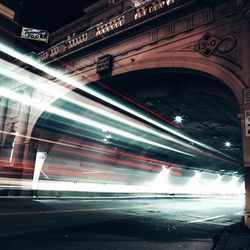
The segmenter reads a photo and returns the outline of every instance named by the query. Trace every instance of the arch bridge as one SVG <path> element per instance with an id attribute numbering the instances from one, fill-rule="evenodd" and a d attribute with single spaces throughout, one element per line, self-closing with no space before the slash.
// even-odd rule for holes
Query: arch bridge
<path id="1" fill-rule="evenodd" d="M 184 173 L 187 177 L 193 175 L 192 171 L 203 171 L 208 175 L 227 173 L 230 178 L 234 175 L 243 176 L 245 181 L 246 197 L 245 223 L 250 227 L 250 98 L 250 51 L 249 47 L 250 39 L 250 1 L 238 0 L 219 1 L 181 0 L 169 1 L 158 0 L 147 2 L 134 8 L 128 8 L 121 14 L 82 31 L 78 22 L 77 34 L 66 37 L 38 55 L 39 62 L 27 57 L 23 57 L 6 50 L 2 51 L 30 65 L 28 70 L 23 68 L 28 78 L 21 83 L 17 79 L 6 81 L 6 86 L 11 86 L 11 90 L 4 92 L 9 101 L 2 97 L 2 113 L 6 114 L 1 123 L 2 156 L 7 156 L 12 152 L 12 161 L 27 166 L 35 166 L 39 159 L 37 152 L 43 153 L 40 160 L 54 166 L 44 176 L 54 171 L 54 179 L 58 178 L 60 165 L 66 163 L 75 167 L 84 167 L 87 172 L 96 171 L 96 183 L 102 182 L 104 177 L 106 183 L 137 184 L 152 178 L 152 172 L 160 172 L 163 165 L 176 178 Z M 93 181 L 93 177 L 85 173 L 79 174 L 77 181 L 84 180 Z M 23 92 L 31 99 L 16 101 Z M 31 80 L 40 82 L 41 87 L 34 88 Z M 96 162 L 103 164 L 102 177 Z M 41 101 L 45 105 L 37 107 L 37 100 Z M 21 171 L 23 176 L 27 175 L 29 169 Z M 73 170 L 65 169 L 65 176 Z M 1 61 L 6 66 L 13 67 L 9 63 Z M 11 91 L 16 92 L 16 96 L 11 96 Z M 95 117 L 90 107 L 94 107 Z M 113 171 L 118 171 L 111 179 Z M 128 177 L 123 179 L 125 171 Z M 15 144 L 11 145 L 15 136 Z M 44 86 L 46 91 L 41 91 Z"/>

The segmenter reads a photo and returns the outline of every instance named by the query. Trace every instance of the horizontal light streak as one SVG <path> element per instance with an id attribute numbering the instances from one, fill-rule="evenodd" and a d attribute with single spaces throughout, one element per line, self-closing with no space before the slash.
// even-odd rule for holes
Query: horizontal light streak
<path id="1" fill-rule="evenodd" d="M 150 109 L 137 102 L 125 95 L 124 95 L 117 91 L 98 81 L 94 83 L 104 88 L 109 90 L 110 92 L 114 93 L 114 94 L 119 96 L 133 104 L 146 111 L 151 114 L 168 123 L 175 127 L 180 128 L 180 126 L 175 123 L 172 122 L 162 116 Z"/>
<path id="2" fill-rule="evenodd" d="M 223 195 L 230 194 L 236 194 L 240 195 L 244 194 L 244 189 L 235 190 L 231 189 L 228 189 L 220 191 L 219 187 L 215 190 L 210 191 L 208 186 L 206 191 L 201 189 L 196 190 L 196 192 L 192 193 L 184 187 L 180 187 L 168 186 L 169 190 L 165 190 L 156 186 L 146 185 L 137 185 L 115 184 L 87 183 L 64 181 L 39 180 L 38 186 L 38 190 L 59 191 L 67 191 L 92 192 L 103 193 L 107 192 L 120 193 L 151 193 L 168 194 L 193 195 L 191 194 L 199 195 L 197 194 L 203 195 L 207 195 L 211 194 L 212 195 L 219 194 Z M 0 178 L 0 187 L 3 185 L 10 185 L 18 187 L 24 189 L 30 190 L 32 184 L 32 180 L 23 179 L 23 180 L 11 178 Z"/>
<path id="3" fill-rule="evenodd" d="M 44 78 L 28 71 L 20 67 L 8 62 L 3 60 L 4 59 L 0 59 L 0 74 L 6 77 L 26 85 L 33 87 L 37 92 L 47 94 L 45 95 L 50 96 L 55 98 L 59 98 L 64 96 L 69 90 L 65 87 L 58 84 L 50 80 Z"/>
<path id="4" fill-rule="evenodd" d="M 9 90 L 5 88 L 0 88 L 0 94 L 5 97 L 33 107 L 40 110 L 46 111 L 71 120 L 102 130 L 105 130 L 120 136 L 154 146 L 172 151 L 182 154 L 194 157 L 194 155 L 172 148 L 156 142 L 152 141 L 119 129 L 114 127 L 97 122 L 69 112 L 63 110 L 48 104 L 44 102 L 40 102 L 29 97 L 25 95 L 21 95 Z"/>
<path id="5" fill-rule="evenodd" d="M 154 125 L 181 138 L 198 145 L 209 150 L 219 153 L 227 157 L 231 158 L 231 157 L 203 143 L 199 142 L 180 133 L 154 120 L 138 112 L 127 107 L 96 91 L 92 89 L 85 85 L 87 81 L 83 82 L 83 78 L 79 79 L 73 78 L 62 73 L 58 70 L 53 69 L 46 66 L 40 63 L 32 58 L 18 52 L 6 45 L 0 42 L 0 51 L 13 57 L 46 73 L 68 84 L 102 100 L 111 104 L 121 109 Z"/>
<path id="6" fill-rule="evenodd" d="M 175 169 L 179 170 L 184 169 L 183 167 L 175 166 L 171 164 L 161 161 L 153 159 L 146 157 L 136 155 L 118 150 L 108 149 L 107 147 L 99 149 L 97 144 L 96 147 L 88 145 L 81 145 L 80 147 L 78 142 L 77 145 L 66 143 L 50 140 L 35 137 L 20 135 L 22 134 L 19 134 L 15 136 L 22 137 L 28 139 L 45 142 L 47 143 L 56 144 L 61 146 L 68 147 L 80 150 L 85 150 L 94 152 L 98 153 L 113 154 L 120 156 L 128 157 L 130 159 L 147 163 L 161 165 L 163 164 Z M 68 152 L 76 156 L 81 156 L 81 152 L 77 152 L 76 150 L 73 151 L 63 150 L 65 154 L 66 153 Z M 12 134 L 14 135 L 16 133 L 13 133 L 5 131 L 0 131 L 0 133 L 5 134 Z M 151 166 L 151 170 L 155 169 L 156 172 L 160 171 L 160 169 L 156 167 Z M 10 164 L 9 161 L 5 160 L 0 160 L 0 162 L 5 162 L 6 164 Z M 18 162 L 14 162 L 15 164 L 19 164 L 20 163 Z M 29 165 L 33 166 L 33 162 Z M 20 162 L 21 165 L 23 163 L 21 162 Z"/>
<path id="7" fill-rule="evenodd" d="M 56 83 L 56 86 L 54 82 L 35 75 L 24 69 L 20 68 L 2 60 L 0 60 L 0 74 L 5 76 L 14 80 L 30 86 L 39 91 L 54 98 L 60 98 L 60 99 L 91 111 L 97 114 L 104 116 L 108 118 L 130 126 L 148 133 L 184 146 L 199 153 L 203 152 L 193 146 L 186 143 L 163 133 L 158 132 L 155 130 L 144 125 L 146 124 L 141 124 L 137 121 L 131 121 L 127 118 L 125 118 L 120 114 L 115 114 L 114 111 L 109 109 L 105 110 L 103 106 L 99 108 L 96 103 L 92 101 L 92 102 L 88 104 L 86 98 L 81 97 L 82 102 L 75 100 L 80 97 L 75 97 L 75 99 L 66 96 L 64 95 L 69 91 L 65 88 Z M 14 72 L 16 71 L 20 71 L 20 73 Z M 28 75 L 28 77 L 23 75 Z M 11 70 L 7 69 L 10 68 Z"/>
<path id="8" fill-rule="evenodd" d="M 90 159 L 94 159 L 100 161 L 110 162 L 119 164 L 131 167 L 134 167 L 143 169 L 148 170 L 152 170 L 158 172 L 159 170 L 159 168 L 149 165 L 144 164 L 146 163 L 134 162 L 127 160 L 120 159 L 104 156 L 105 155 L 86 153 L 82 152 L 78 152 L 77 154 L 74 152 L 68 152 L 65 150 L 60 150 L 63 154 L 64 155 L 68 153 L 69 153 L 71 157 L 75 155 L 82 157 L 84 157 L 84 159 L 88 158 Z M 59 157 L 61 158 L 57 160 L 70 160 L 70 158 L 68 157 Z"/>
<path id="9" fill-rule="evenodd" d="M 101 163 L 97 164 L 94 162 L 85 162 L 86 165 L 85 166 L 75 165 L 71 164 L 73 163 L 67 164 L 69 163 L 65 164 L 53 163 L 49 162 L 51 163 L 46 163 L 46 165 L 42 168 L 47 169 L 58 169 L 62 170 L 64 169 L 66 170 L 81 171 L 85 173 L 101 173 L 108 174 L 112 173 L 117 169 L 113 166 L 108 164 L 105 164 Z M 90 166 L 92 166 L 93 167 L 89 167 Z M 93 166 L 91 165 L 95 165 Z M 110 169 L 107 169 L 108 168 Z"/>
<path id="10" fill-rule="evenodd" d="M 32 171 L 35 169 L 31 167 L 22 166 L 10 165 L 0 165 L 1 168 L 6 169 L 4 168 L 15 170 L 15 169 L 20 170 L 27 170 Z M 1 170 L 0 173 L 2 173 Z"/>
<path id="11" fill-rule="evenodd" d="M 78 149 L 78 151 L 77 150 L 71 151 L 67 151 L 76 156 L 81 156 L 81 152 L 79 152 L 79 150 L 85 150 L 97 153 L 106 154 L 114 154 L 120 157 L 121 156 L 128 158 L 132 160 L 143 162 L 155 165 L 166 165 L 170 167 L 179 170 L 184 168 L 179 166 L 173 165 L 172 163 L 166 162 L 162 162 L 164 161 L 154 159 L 147 157 L 134 154 L 125 152 L 117 149 L 113 149 L 108 147 L 109 146 L 105 146 L 105 148 L 100 148 L 98 144 L 93 146 L 84 144 L 82 144 L 82 140 L 81 142 L 74 142 L 76 143 L 76 146 L 75 147 L 72 143 L 71 147 L 74 148 Z M 59 142 L 56 144 L 66 146 Z M 80 148 L 78 145 L 81 143 L 81 144 Z M 65 149 L 63 152 L 67 152 Z M 59 149 L 62 150 L 64 149 Z"/>

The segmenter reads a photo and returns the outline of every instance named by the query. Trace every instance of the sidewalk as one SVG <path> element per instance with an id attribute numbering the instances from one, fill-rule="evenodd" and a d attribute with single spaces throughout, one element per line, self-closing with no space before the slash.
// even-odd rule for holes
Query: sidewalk
<path id="1" fill-rule="evenodd" d="M 250 229 L 248 229 L 242 224 L 244 223 L 239 223 L 237 224 L 232 226 L 228 231 L 223 234 L 213 250 L 250 250 Z"/>

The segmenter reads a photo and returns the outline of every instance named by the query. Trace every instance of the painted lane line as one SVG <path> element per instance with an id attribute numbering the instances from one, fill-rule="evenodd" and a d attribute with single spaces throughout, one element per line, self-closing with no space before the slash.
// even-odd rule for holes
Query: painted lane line
<path id="1" fill-rule="evenodd" d="M 232 215 L 243 215 L 245 213 L 242 211 L 238 212 L 237 212 Z"/>
<path id="2" fill-rule="evenodd" d="M 187 224 L 194 223 L 198 223 L 212 220 L 224 217 L 227 215 L 218 215 L 220 216 L 208 217 L 210 218 L 199 219 L 187 222 Z"/>
<path id="3" fill-rule="evenodd" d="M 206 224 L 216 225 L 221 226 L 230 226 L 234 224 L 236 223 L 234 222 L 223 222 L 219 223 L 221 222 L 206 221 Z"/>

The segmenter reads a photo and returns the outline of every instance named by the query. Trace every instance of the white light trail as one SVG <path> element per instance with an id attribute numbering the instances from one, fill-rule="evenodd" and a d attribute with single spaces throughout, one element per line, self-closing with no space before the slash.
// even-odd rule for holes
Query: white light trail
<path id="1" fill-rule="evenodd" d="M 219 193 L 217 192 L 223 193 L 222 187 L 223 187 L 222 179 L 223 177 L 222 175 L 218 174 L 214 181 L 213 180 L 211 187 L 210 185 L 209 190 L 208 192 L 215 193 L 213 194 Z"/>
<path id="2" fill-rule="evenodd" d="M 188 191 L 186 192 L 192 193 L 192 194 L 204 192 L 204 190 L 202 190 L 201 185 L 202 172 L 201 172 L 197 170 L 195 170 L 195 175 L 192 177 L 190 179 L 186 185 L 185 191 L 186 190 Z"/>
<path id="3" fill-rule="evenodd" d="M 55 77 L 60 80 L 73 86 L 89 94 L 98 98 L 115 106 L 148 122 L 158 127 L 179 137 L 207 149 L 221 154 L 230 158 L 231 157 L 207 145 L 197 141 L 182 134 L 144 115 L 123 105 L 104 95 L 90 88 L 85 85 L 87 82 L 84 83 L 82 78 L 80 79 L 72 78 L 71 76 L 67 76 L 59 71 L 48 67 L 48 66 L 42 64 L 32 58 L 18 52 L 6 45 L 0 42 L 0 51 L 13 57 L 44 72 L 50 75 Z"/>
<path id="4" fill-rule="evenodd" d="M 163 192 L 169 192 L 168 187 L 168 179 L 170 171 L 170 169 L 165 166 L 162 166 L 162 171 L 158 173 L 156 177 L 153 181 L 151 185 L 156 187 Z"/>
<path id="5" fill-rule="evenodd" d="M 38 188 L 38 185 L 41 172 L 45 161 L 47 156 L 47 153 L 45 152 L 37 152 L 36 157 L 34 172 L 33 176 L 32 185 L 32 189 L 35 190 Z"/>
<path id="6" fill-rule="evenodd" d="M 12 162 L 13 155 L 14 151 L 15 139 L 14 142 L 13 142 L 11 151 L 10 155 L 9 162 Z"/>
<path id="7" fill-rule="evenodd" d="M 96 128 L 102 130 L 106 130 L 117 135 L 137 141 L 141 142 L 158 147 L 176 152 L 182 154 L 195 157 L 194 155 L 187 153 L 183 151 L 177 150 L 162 144 L 149 140 L 139 136 L 135 135 L 105 124 L 88 119 L 83 117 L 63 110 L 48 104 L 44 102 L 40 102 L 31 98 L 27 96 L 18 94 L 5 88 L 0 88 L 0 91 L 1 95 L 5 97 L 19 102 L 33 107 L 40 110 L 46 111 L 77 122 Z"/>
<path id="8" fill-rule="evenodd" d="M 169 140 L 186 147 L 195 151 L 201 154 L 201 151 L 193 146 L 186 143 L 163 133 L 160 133 L 148 127 L 143 124 L 137 123 L 124 118 L 122 115 L 115 114 L 113 110 L 106 110 L 102 107 L 98 107 L 96 103 L 92 101 L 92 104 L 87 103 L 85 98 L 80 98 L 83 100 L 81 101 L 65 96 L 66 90 L 60 85 L 48 80 L 29 72 L 29 71 L 20 68 L 14 65 L 4 61 L 0 59 L 0 74 L 1 74 L 9 78 L 27 85 L 32 87 L 38 91 L 45 94 L 55 98 L 60 98 L 60 99 L 91 111 L 106 117 L 113 120 L 117 121 L 146 132 L 164 139 Z"/>
<path id="9" fill-rule="evenodd" d="M 185 185 L 181 185 L 176 187 L 167 183 L 167 190 L 158 186 L 156 182 L 153 187 L 153 185 L 135 185 L 99 183 L 75 182 L 71 181 L 65 182 L 67 181 L 43 180 L 39 180 L 37 187 L 37 190 L 65 191 L 72 191 L 95 192 L 100 193 L 104 192 L 127 193 L 148 193 L 155 194 L 155 193 L 168 195 L 169 194 L 181 195 L 185 197 L 189 195 L 225 195 L 230 194 L 242 196 L 245 192 L 244 186 L 244 182 L 240 184 L 238 189 L 230 188 L 224 189 L 220 189 L 225 185 L 229 185 L 227 181 L 224 185 L 222 182 L 218 189 L 215 193 L 209 184 L 205 191 L 200 185 L 194 193 L 191 189 L 187 189 Z M 8 187 L 12 186 L 14 188 L 28 189 L 29 191 L 32 187 L 32 180 L 18 179 L 10 178 L 6 178 L 0 177 L 0 187 L 8 186 Z"/>

